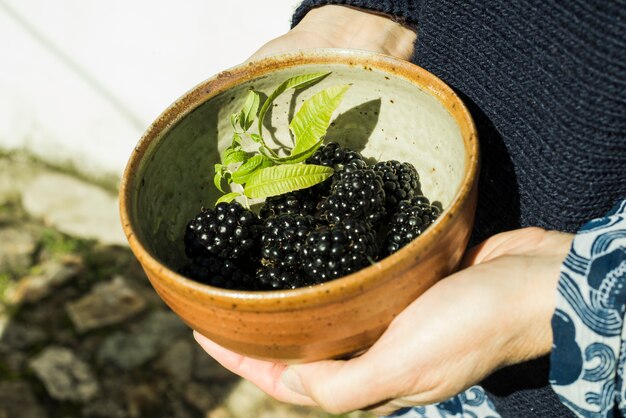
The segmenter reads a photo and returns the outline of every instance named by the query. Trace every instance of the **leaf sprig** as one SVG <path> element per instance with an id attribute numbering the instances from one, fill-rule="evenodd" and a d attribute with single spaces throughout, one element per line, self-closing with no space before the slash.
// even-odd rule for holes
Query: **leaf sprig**
<path id="1" fill-rule="evenodd" d="M 229 202 L 242 195 L 248 198 L 265 198 L 309 187 L 322 182 L 333 174 L 333 169 L 329 167 L 302 163 L 322 145 L 333 114 L 340 104 L 350 85 L 339 85 L 330 87 L 315 94 L 305 101 L 292 119 L 289 126 L 294 138 L 293 145 L 286 156 L 281 156 L 267 145 L 263 137 L 263 124 L 266 113 L 276 98 L 288 89 L 303 89 L 331 74 L 326 72 L 300 75 L 287 79 L 276 88 L 262 104 L 258 91 L 250 90 L 240 112 L 232 114 L 230 120 L 233 131 L 231 144 L 221 154 L 221 163 L 215 165 L 214 185 L 223 193 L 222 182 L 235 183 L 242 186 L 244 193 L 236 192 L 226 193 L 218 199 L 217 203 Z M 256 152 L 246 152 L 242 146 L 244 139 L 258 144 Z M 257 132 L 248 132 L 254 123 L 257 118 Z"/>

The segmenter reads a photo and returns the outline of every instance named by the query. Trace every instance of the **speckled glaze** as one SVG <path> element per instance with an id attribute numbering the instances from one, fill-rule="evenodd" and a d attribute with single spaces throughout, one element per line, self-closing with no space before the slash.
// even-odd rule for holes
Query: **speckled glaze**
<path id="1" fill-rule="evenodd" d="M 320 50 L 300 51 L 250 62 L 223 72 L 192 89 L 169 108 L 153 123 L 135 148 L 124 174 L 120 194 L 121 220 L 132 250 L 139 260 L 157 293 L 189 326 L 225 347 L 254 358 L 300 362 L 341 357 L 363 350 L 375 341 L 399 312 L 438 280 L 455 270 L 467 245 L 475 213 L 479 156 L 476 132 L 469 113 L 458 97 L 439 79 L 417 66 L 388 56 L 353 50 Z M 290 141 L 286 122 L 302 101 L 319 90 L 334 84 L 352 84 L 326 137 L 362 152 L 364 156 L 377 160 L 396 159 L 413 163 L 420 173 L 422 188 L 427 196 L 442 203 L 445 212 L 424 234 L 396 253 L 361 271 L 321 285 L 286 291 L 260 292 L 231 291 L 207 286 L 187 279 L 174 272 L 185 263 L 182 238 L 185 224 L 202 206 L 211 207 L 218 195 L 212 184 L 212 167 L 230 140 L 229 114 L 240 108 L 249 88 L 268 94 L 281 82 L 293 75 L 318 71 L 332 71 L 330 76 L 305 91 L 282 95 L 273 108 L 264 136 L 274 138 L 277 144 Z"/>

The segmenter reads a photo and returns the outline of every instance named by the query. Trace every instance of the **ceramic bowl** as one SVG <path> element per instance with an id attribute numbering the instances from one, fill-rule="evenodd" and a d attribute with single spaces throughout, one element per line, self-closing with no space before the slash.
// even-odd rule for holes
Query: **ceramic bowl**
<path id="1" fill-rule="evenodd" d="M 123 177 L 120 194 L 121 218 L 130 245 L 159 296 L 191 327 L 224 347 L 254 358 L 299 362 L 341 357 L 361 351 L 374 343 L 398 313 L 436 282 L 456 269 L 466 247 L 475 213 L 479 154 L 477 137 L 470 114 L 455 93 L 439 79 L 418 66 L 388 56 L 353 50 L 303 50 L 246 63 L 223 72 L 198 85 L 165 110 L 149 128 L 134 150 Z M 286 93 L 277 100 L 268 119 L 272 122 L 265 136 L 284 141 L 289 138 L 288 119 L 303 100 L 318 91 L 331 85 L 352 83 L 326 136 L 375 160 L 395 159 L 412 163 L 420 172 L 422 191 L 432 200 L 442 203 L 444 212 L 423 234 L 398 252 L 360 271 L 320 285 L 284 291 L 254 292 L 225 290 L 198 283 L 175 273 L 185 262 L 183 236 L 186 223 L 203 207 L 212 207 L 219 194 L 212 184 L 213 165 L 219 161 L 219 154 L 230 142 L 232 132 L 228 116 L 240 109 L 248 89 L 253 88 L 267 95 L 281 82 L 293 75 L 330 70 L 330 75 L 317 84 L 303 91 Z"/>

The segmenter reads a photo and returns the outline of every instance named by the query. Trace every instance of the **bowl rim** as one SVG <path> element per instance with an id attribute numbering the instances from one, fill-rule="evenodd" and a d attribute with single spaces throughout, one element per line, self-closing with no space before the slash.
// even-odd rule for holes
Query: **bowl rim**
<path id="1" fill-rule="evenodd" d="M 145 269 L 158 273 L 159 280 L 170 288 L 182 289 L 211 303 L 239 309 L 250 310 L 284 308 L 291 305 L 293 309 L 322 305 L 344 299 L 367 288 L 380 286 L 386 281 L 386 277 L 377 277 L 381 271 L 392 271 L 392 267 L 405 266 L 425 251 L 444 232 L 452 217 L 469 197 L 478 177 L 479 157 L 479 146 L 475 125 L 467 108 L 455 92 L 439 78 L 415 64 L 388 55 L 361 50 L 332 48 L 316 48 L 299 50 L 264 57 L 246 62 L 223 71 L 200 83 L 185 93 L 159 115 L 142 136 L 130 156 L 122 177 L 119 193 L 119 207 L 122 226 L 132 251 Z M 427 92 L 440 102 L 457 122 L 464 144 L 466 164 L 461 184 L 450 204 L 425 232 L 398 251 L 367 267 L 343 277 L 313 286 L 286 290 L 262 291 L 247 291 L 223 289 L 200 283 L 182 276 L 159 261 L 142 242 L 135 231 L 132 212 L 135 203 L 133 191 L 138 190 L 135 184 L 145 170 L 146 151 L 161 140 L 182 119 L 206 101 L 241 83 L 261 77 L 278 68 L 284 69 L 309 64 L 336 64 L 361 67 L 370 70 L 374 69 L 405 80 Z M 446 106 L 444 99 L 452 105 Z"/>

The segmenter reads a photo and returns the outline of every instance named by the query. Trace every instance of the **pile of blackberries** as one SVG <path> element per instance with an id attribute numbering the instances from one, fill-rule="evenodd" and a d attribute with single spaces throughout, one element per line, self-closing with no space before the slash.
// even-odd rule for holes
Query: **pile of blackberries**
<path id="1" fill-rule="evenodd" d="M 245 290 L 282 290 L 318 284 L 355 272 L 398 250 L 422 233 L 440 215 L 440 206 L 432 204 L 421 192 L 418 173 L 411 164 L 389 161 L 368 165 L 358 152 L 345 149 L 333 142 L 321 147 L 306 163 L 332 166 L 336 171 L 329 180 L 310 188 L 268 198 L 257 215 L 235 202 L 218 204 L 213 210 L 204 209 L 189 222 L 184 235 L 186 253 L 191 261 L 179 270 L 181 274 L 198 281 L 222 288 Z"/>

